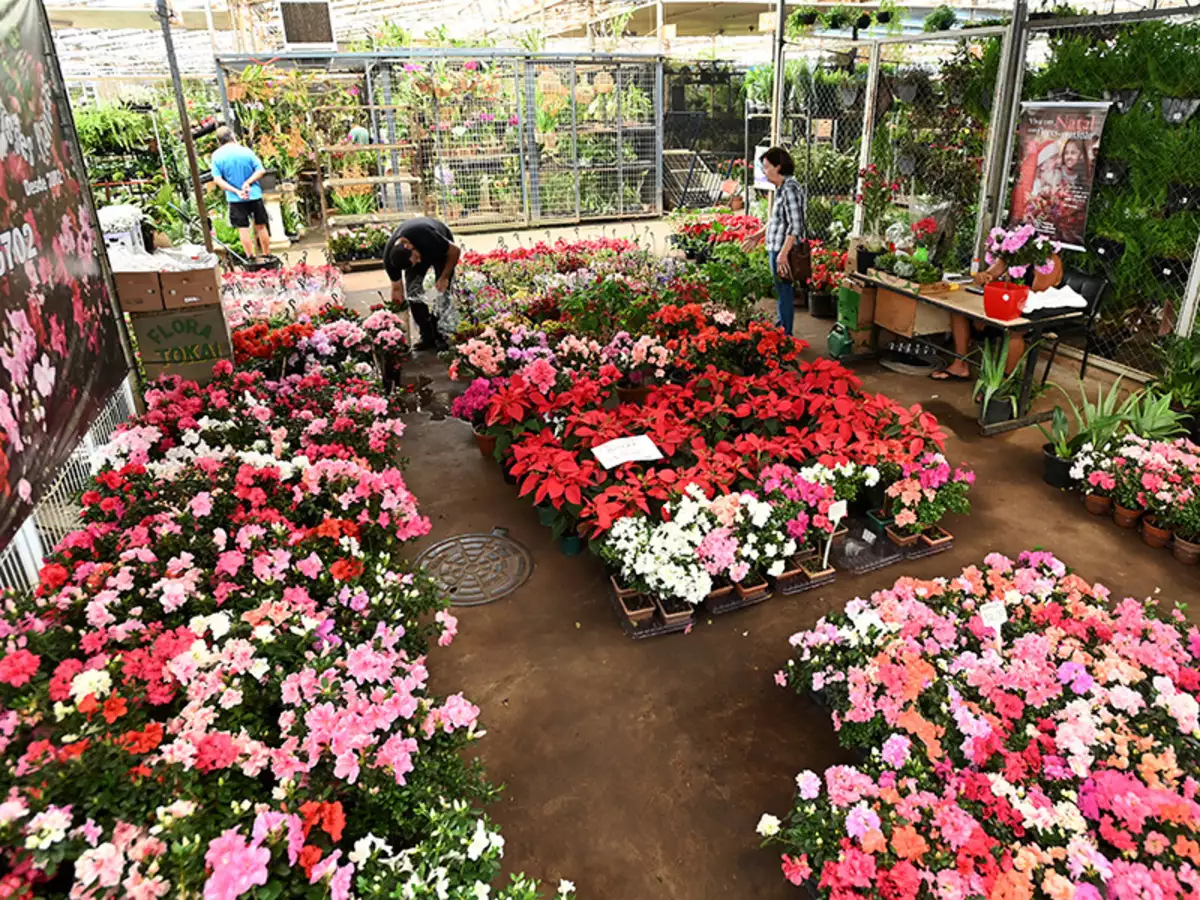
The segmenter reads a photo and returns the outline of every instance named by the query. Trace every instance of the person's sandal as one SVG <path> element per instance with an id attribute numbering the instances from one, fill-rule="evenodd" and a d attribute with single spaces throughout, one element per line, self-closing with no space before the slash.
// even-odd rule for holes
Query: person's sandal
<path id="1" fill-rule="evenodd" d="M 943 382 L 955 381 L 966 382 L 971 380 L 970 375 L 963 375 L 951 372 L 944 369 L 933 373 L 929 376 L 931 380 Z"/>

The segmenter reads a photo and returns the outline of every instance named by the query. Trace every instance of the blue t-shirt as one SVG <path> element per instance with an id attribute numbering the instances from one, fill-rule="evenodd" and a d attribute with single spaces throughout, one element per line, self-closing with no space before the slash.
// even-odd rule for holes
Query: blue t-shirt
<path id="1" fill-rule="evenodd" d="M 257 155 L 247 147 L 236 143 L 228 143 L 219 148 L 212 154 L 212 172 L 215 177 L 219 177 L 232 186 L 239 188 L 263 165 Z M 248 201 L 260 200 L 263 195 L 260 183 L 256 182 L 250 187 Z M 226 191 L 226 198 L 230 203 L 243 202 L 241 197 L 235 192 Z"/>

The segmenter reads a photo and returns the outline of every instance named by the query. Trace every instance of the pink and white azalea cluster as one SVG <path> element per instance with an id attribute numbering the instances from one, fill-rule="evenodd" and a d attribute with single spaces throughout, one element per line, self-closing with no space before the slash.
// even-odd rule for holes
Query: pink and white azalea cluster
<path id="1" fill-rule="evenodd" d="M 862 764 L 800 774 L 790 824 L 765 816 L 759 832 L 783 848 L 783 875 L 797 884 L 812 878 L 823 896 L 1076 898 L 1183 897 L 1200 892 L 1200 631 L 1177 610 L 1164 619 L 1150 602 L 1113 601 L 1107 589 L 1072 574 L 1049 553 L 1035 552 L 1014 561 L 995 553 L 955 577 L 927 581 L 908 577 L 791 638 L 796 655 L 776 679 L 818 699 L 830 709 L 840 742 L 862 754 Z"/>

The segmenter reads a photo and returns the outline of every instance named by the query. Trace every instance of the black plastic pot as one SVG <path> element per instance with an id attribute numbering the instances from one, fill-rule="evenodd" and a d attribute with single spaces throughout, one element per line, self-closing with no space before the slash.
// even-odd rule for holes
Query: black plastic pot
<path id="1" fill-rule="evenodd" d="M 866 274 L 870 268 L 874 266 L 875 261 L 882 252 L 869 250 L 863 247 L 859 247 L 857 254 L 857 270 L 858 274 Z"/>
<path id="2" fill-rule="evenodd" d="M 877 24 L 885 25 L 891 21 L 892 17 L 892 12 L 884 10 L 880 10 L 875 13 L 875 20 Z"/>
<path id="3" fill-rule="evenodd" d="M 1182 212 L 1192 212 L 1200 207 L 1200 190 L 1195 185 L 1176 183 L 1167 183 L 1167 214 L 1174 214 Z"/>
<path id="4" fill-rule="evenodd" d="M 811 316 L 820 319 L 833 319 L 836 315 L 836 303 L 832 294 L 827 292 L 808 292 L 808 309 Z"/>
<path id="5" fill-rule="evenodd" d="M 1115 186 L 1123 182 L 1128 171 L 1129 165 L 1127 161 L 1118 159 L 1103 159 L 1099 167 L 1098 178 L 1101 184 L 1108 186 Z"/>
<path id="6" fill-rule="evenodd" d="M 1011 399 L 1007 397 L 1001 398 L 995 397 L 989 400 L 982 412 L 982 424 L 986 426 L 998 424 L 1012 420 L 1014 416 L 1013 408 Z"/>
<path id="7" fill-rule="evenodd" d="M 1189 270 L 1190 262 L 1186 260 L 1166 257 L 1154 257 L 1150 260 L 1152 271 L 1160 280 L 1169 284 L 1186 282 Z"/>
<path id="8" fill-rule="evenodd" d="M 1073 459 L 1064 459 L 1059 457 L 1054 453 L 1052 444 L 1047 443 L 1043 445 L 1043 480 L 1052 487 L 1066 489 L 1071 486 L 1070 471 Z"/>
<path id="9" fill-rule="evenodd" d="M 806 13 L 800 13 L 796 15 L 796 19 L 799 24 L 806 27 L 814 25 L 816 23 L 818 16 L 818 12 L 810 12 Z"/>
<path id="10" fill-rule="evenodd" d="M 862 30 L 868 29 L 871 25 L 872 18 L 870 14 L 863 13 L 859 16 L 855 23 L 855 29 Z"/>

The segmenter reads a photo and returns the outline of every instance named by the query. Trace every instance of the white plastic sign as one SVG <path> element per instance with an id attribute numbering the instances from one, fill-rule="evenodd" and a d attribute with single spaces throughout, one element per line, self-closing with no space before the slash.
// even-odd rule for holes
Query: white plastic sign
<path id="1" fill-rule="evenodd" d="M 640 461 L 651 461 L 663 458 L 662 453 L 647 435 L 637 435 L 612 440 L 592 448 L 594 456 L 606 470 L 627 462 Z"/>

